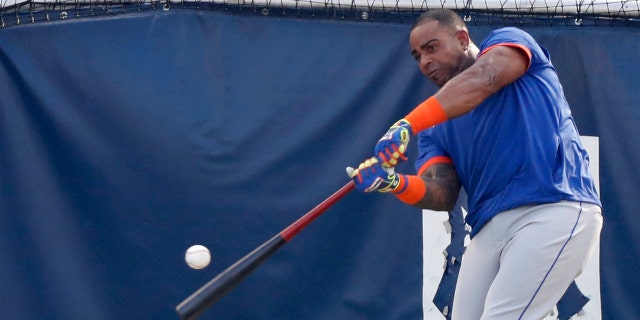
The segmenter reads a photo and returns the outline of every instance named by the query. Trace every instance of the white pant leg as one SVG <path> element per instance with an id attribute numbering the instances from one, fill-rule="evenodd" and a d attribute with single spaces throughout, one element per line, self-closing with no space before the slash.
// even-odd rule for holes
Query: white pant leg
<path id="1" fill-rule="evenodd" d="M 600 208 L 591 204 L 564 201 L 559 203 L 525 207 L 504 212 L 495 217 L 471 242 L 469 248 L 472 252 L 469 259 L 463 258 L 463 264 L 454 302 L 452 319 L 461 320 L 488 320 L 543 319 L 562 296 L 570 284 L 581 272 L 589 259 L 598 240 L 602 224 Z M 494 266 L 499 265 L 497 273 L 490 268 L 483 270 L 486 266 Z M 482 310 L 478 312 L 478 304 L 482 304 Z M 499 251 L 497 260 L 495 251 Z"/>
<path id="2" fill-rule="evenodd" d="M 504 228 L 498 219 L 494 218 L 484 226 L 482 230 L 473 238 L 465 249 L 460 270 L 458 275 L 452 308 L 452 320 L 463 320 L 480 319 L 484 309 L 485 298 L 493 280 L 497 274 L 500 266 L 499 261 L 503 245 L 500 240 L 504 238 Z"/>

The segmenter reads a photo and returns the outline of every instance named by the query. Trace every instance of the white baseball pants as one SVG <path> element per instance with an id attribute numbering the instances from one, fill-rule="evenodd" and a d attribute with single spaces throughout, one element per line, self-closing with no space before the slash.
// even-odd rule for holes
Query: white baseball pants
<path id="1" fill-rule="evenodd" d="M 539 320 L 545 318 L 563 295 L 570 284 L 583 270 L 599 239 L 603 221 L 600 206 L 588 203 L 562 201 L 557 203 L 523 207 L 503 212 L 494 217 L 470 242 L 463 256 L 452 309 L 452 320 Z"/>

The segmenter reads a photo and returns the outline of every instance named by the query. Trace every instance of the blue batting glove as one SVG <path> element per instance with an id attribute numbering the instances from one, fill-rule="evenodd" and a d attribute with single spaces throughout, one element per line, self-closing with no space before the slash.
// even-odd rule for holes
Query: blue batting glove
<path id="1" fill-rule="evenodd" d="M 366 192 L 378 191 L 379 192 L 388 192 L 393 191 L 398 187 L 400 180 L 397 174 L 395 173 L 393 168 L 383 168 L 382 164 L 375 156 L 358 165 L 360 166 L 356 169 L 349 167 L 346 168 L 348 176 L 353 179 L 353 180 L 357 189 Z"/>
<path id="2" fill-rule="evenodd" d="M 387 132 L 377 143 L 374 149 L 374 153 L 380 160 L 383 167 L 389 168 L 394 167 L 399 163 L 407 159 L 406 151 L 412 132 L 411 124 L 406 119 L 401 119 L 391 126 Z"/>

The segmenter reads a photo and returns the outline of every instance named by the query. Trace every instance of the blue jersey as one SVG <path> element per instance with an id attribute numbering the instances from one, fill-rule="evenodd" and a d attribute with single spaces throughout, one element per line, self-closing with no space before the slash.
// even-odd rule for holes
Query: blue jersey
<path id="1" fill-rule="evenodd" d="M 591 202 L 601 206 L 593 180 L 588 170 L 588 155 L 583 147 L 567 101 L 547 50 L 543 48 L 528 34 L 516 28 L 509 27 L 493 31 L 480 45 L 480 56 L 492 47 L 498 45 L 516 46 L 529 55 L 529 67 L 524 75 L 491 96 L 467 114 L 420 132 L 418 138 L 420 153 L 415 166 L 420 171 L 427 161 L 437 156 L 445 156 L 451 158 L 464 188 L 468 195 L 468 210 L 466 221 L 472 228 L 472 237 L 494 216 L 500 212 L 522 206 L 557 202 L 563 200 Z"/>

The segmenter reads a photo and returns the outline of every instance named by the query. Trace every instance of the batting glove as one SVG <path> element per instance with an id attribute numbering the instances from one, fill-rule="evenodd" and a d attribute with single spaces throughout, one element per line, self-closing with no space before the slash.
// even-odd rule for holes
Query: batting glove
<path id="1" fill-rule="evenodd" d="M 383 167 L 390 168 L 407 159 L 406 151 L 412 132 L 411 124 L 406 119 L 401 119 L 391 126 L 387 132 L 377 143 L 374 149 L 374 153 L 380 160 Z"/>
<path id="2" fill-rule="evenodd" d="M 356 169 L 347 166 L 346 170 L 349 177 L 352 178 L 357 189 L 366 192 L 378 191 L 379 192 L 391 192 L 396 190 L 400 182 L 399 176 L 395 172 L 393 168 L 384 168 L 375 156 L 358 165 L 360 166 Z"/>

